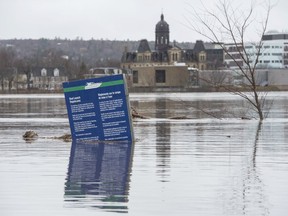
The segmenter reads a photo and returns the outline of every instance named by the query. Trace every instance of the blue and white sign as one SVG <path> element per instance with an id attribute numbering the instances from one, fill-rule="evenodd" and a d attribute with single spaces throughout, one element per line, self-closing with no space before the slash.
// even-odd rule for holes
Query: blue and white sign
<path id="1" fill-rule="evenodd" d="M 120 75 L 106 76 L 105 77 L 82 80 L 63 83 L 63 86 L 67 109 L 71 131 L 72 139 L 78 141 L 88 140 L 105 141 L 133 141 L 133 132 L 129 104 L 129 98 L 126 86 L 124 75 Z"/>

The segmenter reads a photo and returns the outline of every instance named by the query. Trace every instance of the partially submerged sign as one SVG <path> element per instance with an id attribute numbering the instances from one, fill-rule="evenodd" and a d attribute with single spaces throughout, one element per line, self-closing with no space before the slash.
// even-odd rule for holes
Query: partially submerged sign
<path id="1" fill-rule="evenodd" d="M 82 80 L 63 83 L 63 86 L 67 109 L 71 131 L 72 139 L 78 141 L 84 140 L 109 141 L 133 141 L 133 132 L 129 104 L 129 99 L 124 75 L 120 75 L 106 76 L 105 77 Z"/>

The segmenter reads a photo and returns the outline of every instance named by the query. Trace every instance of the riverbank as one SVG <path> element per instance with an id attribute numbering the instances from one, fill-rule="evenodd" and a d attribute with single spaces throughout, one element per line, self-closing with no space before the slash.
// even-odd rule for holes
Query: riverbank
<path id="1" fill-rule="evenodd" d="M 159 93 L 163 92 L 164 93 L 191 92 L 233 92 L 233 90 L 242 91 L 249 91 L 249 89 L 248 88 L 236 87 L 204 87 L 191 87 L 187 88 L 179 87 L 152 87 L 146 86 L 148 87 L 128 87 L 128 91 L 131 93 L 146 93 L 150 92 L 155 93 L 159 92 Z M 63 89 L 55 90 L 33 89 L 20 89 L 16 90 L 0 90 L 0 94 L 51 94 L 55 93 L 56 94 L 63 93 Z M 288 86 L 259 86 L 257 91 L 268 91 L 266 92 L 275 91 L 288 91 Z"/>

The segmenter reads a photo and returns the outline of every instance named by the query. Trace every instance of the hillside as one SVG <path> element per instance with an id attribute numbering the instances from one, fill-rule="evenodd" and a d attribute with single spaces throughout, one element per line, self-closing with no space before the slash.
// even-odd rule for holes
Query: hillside
<path id="1" fill-rule="evenodd" d="M 54 40 L 42 39 L 35 40 L 33 39 L 22 39 L 0 40 L 0 48 L 9 48 L 13 50 L 16 54 L 16 58 L 19 59 L 29 58 L 32 59 L 51 58 L 52 55 L 57 56 L 64 56 L 68 59 L 73 61 L 84 62 L 87 66 L 91 67 L 104 66 L 109 66 L 109 64 L 116 64 L 120 62 L 122 54 L 126 47 L 128 51 L 133 51 L 137 50 L 140 41 L 135 41 L 99 40 L 75 40 L 61 39 L 55 38 Z M 187 47 L 191 43 L 182 43 L 182 47 Z M 151 49 L 155 48 L 154 47 L 154 42 L 149 42 Z"/>

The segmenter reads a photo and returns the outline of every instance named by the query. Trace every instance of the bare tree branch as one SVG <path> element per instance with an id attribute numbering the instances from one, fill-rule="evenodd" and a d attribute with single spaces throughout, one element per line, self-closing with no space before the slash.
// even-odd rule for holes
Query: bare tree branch
<path id="1" fill-rule="evenodd" d="M 261 31 L 259 41 L 254 44 L 256 49 L 254 53 L 248 53 L 245 47 L 246 42 L 245 40 L 249 28 L 255 28 L 253 24 L 257 24 L 256 13 L 256 9 L 259 9 L 260 4 L 256 1 L 252 1 L 247 10 L 239 6 L 235 6 L 233 1 L 223 0 L 218 0 L 216 3 L 216 7 L 212 10 L 210 9 L 202 3 L 203 10 L 196 10 L 190 5 L 193 13 L 190 13 L 192 19 L 185 17 L 188 24 L 187 27 L 192 30 L 203 36 L 211 42 L 219 44 L 224 51 L 224 54 L 232 60 L 237 67 L 240 75 L 244 77 L 247 83 L 243 83 L 243 89 L 239 88 L 234 88 L 230 86 L 224 85 L 223 88 L 230 92 L 243 98 L 250 103 L 261 121 L 264 118 L 263 111 L 267 94 L 261 96 L 258 91 L 256 80 L 256 71 L 263 44 L 262 38 L 266 31 L 272 6 L 269 0 L 265 2 L 264 9 L 265 15 L 261 22 Z M 230 49 L 223 43 L 223 39 L 231 45 L 234 49 Z M 249 94 L 247 91 L 248 88 Z"/>

